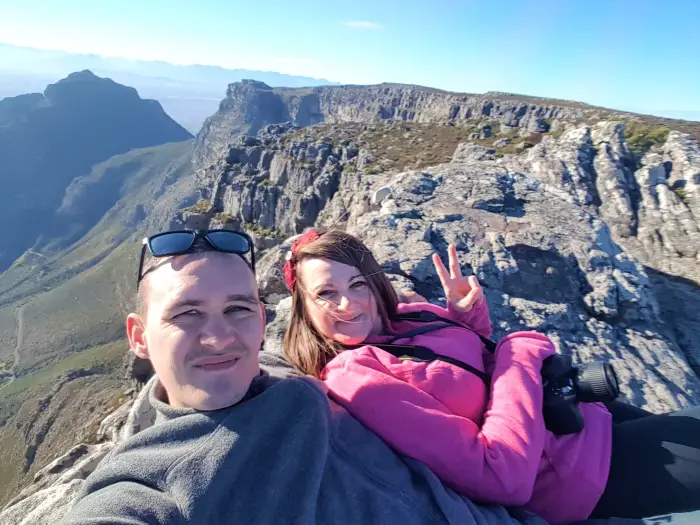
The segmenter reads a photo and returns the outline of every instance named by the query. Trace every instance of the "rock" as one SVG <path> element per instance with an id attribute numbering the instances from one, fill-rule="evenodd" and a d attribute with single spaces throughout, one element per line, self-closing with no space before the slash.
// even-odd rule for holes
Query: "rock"
<path id="1" fill-rule="evenodd" d="M 153 368 L 150 361 L 142 359 L 135 355 L 133 352 L 127 351 L 123 360 L 124 378 L 132 384 L 136 389 L 140 389 L 150 379 L 154 372 Z"/>
<path id="2" fill-rule="evenodd" d="M 522 161 L 522 169 L 547 182 L 563 197 L 580 206 L 596 205 L 601 202 L 595 184 L 595 178 L 593 162 L 596 154 L 591 138 L 590 128 L 583 126 L 566 132 L 556 141 L 551 137 L 545 136 L 540 143 L 533 147 Z"/>
<path id="3" fill-rule="evenodd" d="M 133 403 L 132 399 L 122 405 L 114 412 L 105 418 L 102 422 L 98 430 L 97 437 L 98 441 L 106 440 L 116 442 L 124 425 L 125 424 Z"/>
<path id="4" fill-rule="evenodd" d="M 263 352 L 267 351 L 272 352 L 278 355 L 282 355 L 282 344 L 291 314 L 292 297 L 288 295 L 279 302 L 275 309 L 275 315 L 274 320 L 267 325 Z"/>
<path id="5" fill-rule="evenodd" d="M 596 189 L 601 201 L 601 213 L 617 236 L 626 237 L 636 234 L 637 223 L 632 196 L 634 184 L 634 176 L 628 167 L 633 161 L 624 140 L 624 125 L 616 122 L 600 122 L 593 127 L 591 133 L 592 142 L 597 151 L 594 161 L 594 167 L 597 174 L 596 181 Z"/>
<path id="6" fill-rule="evenodd" d="M 498 140 L 494 141 L 493 146 L 495 148 L 501 148 L 506 146 L 512 142 L 512 139 L 511 139 L 507 137 L 503 137 L 505 138 L 496 139 Z"/>
<path id="7" fill-rule="evenodd" d="M 284 281 L 282 269 L 293 242 L 298 236 L 292 236 L 277 246 L 269 250 L 265 254 L 256 265 L 256 270 L 258 286 L 261 298 L 267 303 L 272 303 L 279 300 L 279 298 L 290 293 Z"/>
<path id="8" fill-rule="evenodd" d="M 480 137 L 482 139 L 490 138 L 492 135 L 492 131 L 491 126 L 487 125 L 483 127 L 482 126 Z"/>
<path id="9" fill-rule="evenodd" d="M 372 205 L 378 205 L 382 203 L 391 193 L 391 187 L 387 186 L 378 189 L 372 194 L 371 201 Z"/>
<path id="10" fill-rule="evenodd" d="M 530 118 L 526 128 L 527 132 L 532 133 L 545 133 L 549 131 L 550 127 L 549 123 L 545 119 L 539 118 Z"/>
<path id="11" fill-rule="evenodd" d="M 452 161 L 457 163 L 462 162 L 466 162 L 476 160 L 492 159 L 495 153 L 494 149 L 470 143 L 460 143 L 457 147 L 454 154 L 453 153 Z"/>
<path id="12" fill-rule="evenodd" d="M 54 525 L 62 519 L 72 506 L 75 498 L 79 493 L 82 486 L 82 480 L 77 479 L 68 483 L 49 487 L 23 499 L 12 506 L 5 508 L 0 514 L 0 522 L 6 525 Z"/>

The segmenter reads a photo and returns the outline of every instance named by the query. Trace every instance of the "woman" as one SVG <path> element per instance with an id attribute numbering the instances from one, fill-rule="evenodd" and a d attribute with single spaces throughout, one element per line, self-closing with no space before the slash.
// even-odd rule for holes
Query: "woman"
<path id="1" fill-rule="evenodd" d="M 324 380 L 330 396 L 396 449 L 428 465 L 442 479 L 464 495 L 482 501 L 508 505 L 521 505 L 556 525 L 592 517 L 639 517 L 700 508 L 700 412 L 695 409 L 658 417 L 634 408 L 616 405 L 614 415 L 602 404 L 579 404 L 586 424 L 578 434 L 556 436 L 546 430 L 542 414 L 542 362 L 556 352 L 549 338 L 533 332 L 512 333 L 499 342 L 491 363 L 486 362 L 482 339 L 492 334 L 488 311 L 478 280 L 461 276 L 454 245 L 449 246 L 449 273 L 437 254 L 432 257 L 447 298 L 447 309 L 426 303 L 399 304 L 393 287 L 367 248 L 359 240 L 341 231 L 309 231 L 296 240 L 284 269 L 285 279 L 293 295 L 293 310 L 284 345 L 287 357 L 300 371 Z M 427 348 L 447 358 L 435 361 L 405 360 L 377 347 L 388 342 Z M 405 319 L 415 312 L 431 312 L 448 321 L 447 326 L 426 332 L 424 323 Z M 456 366 L 449 361 L 456 360 L 467 368 Z M 395 336 L 412 332 L 411 338 Z"/>

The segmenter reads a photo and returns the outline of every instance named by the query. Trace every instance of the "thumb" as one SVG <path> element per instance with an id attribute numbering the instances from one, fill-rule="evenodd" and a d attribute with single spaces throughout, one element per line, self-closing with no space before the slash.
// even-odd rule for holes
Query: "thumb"
<path id="1" fill-rule="evenodd" d="M 471 289 L 467 295 L 455 304 L 458 309 L 463 312 L 469 312 L 473 307 L 479 300 L 482 294 L 480 288 L 476 287 Z"/>

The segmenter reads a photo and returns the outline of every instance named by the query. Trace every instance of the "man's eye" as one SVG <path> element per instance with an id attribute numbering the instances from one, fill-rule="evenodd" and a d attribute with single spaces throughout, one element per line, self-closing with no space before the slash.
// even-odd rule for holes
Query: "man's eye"
<path id="1" fill-rule="evenodd" d="M 180 318 L 197 317 L 201 316 L 201 312 L 200 312 L 196 310 L 189 310 L 175 315 L 174 318 Z"/>
<path id="2" fill-rule="evenodd" d="M 225 313 L 229 314 L 234 313 L 246 312 L 250 312 L 252 311 L 250 308 L 242 306 L 233 306 L 226 309 Z"/>

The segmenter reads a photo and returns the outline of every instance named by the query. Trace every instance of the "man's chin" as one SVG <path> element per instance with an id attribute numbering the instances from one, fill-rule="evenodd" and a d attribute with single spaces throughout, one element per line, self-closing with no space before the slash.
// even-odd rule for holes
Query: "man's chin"
<path id="1" fill-rule="evenodd" d="M 191 408 L 201 411 L 211 411 L 224 409 L 236 405 L 244 398 L 247 391 L 241 391 L 233 392 L 228 395 L 214 395 L 214 396 L 205 394 L 198 398 L 192 400 Z"/>

